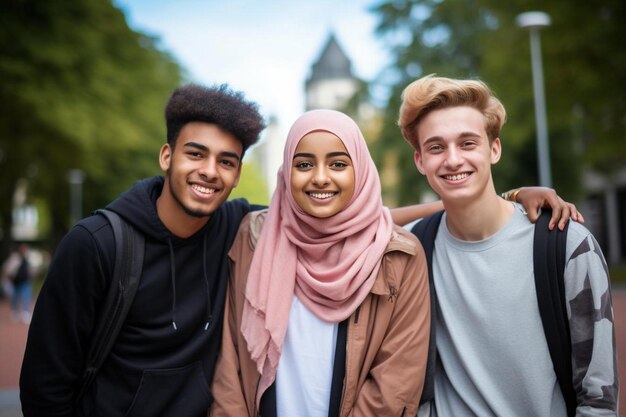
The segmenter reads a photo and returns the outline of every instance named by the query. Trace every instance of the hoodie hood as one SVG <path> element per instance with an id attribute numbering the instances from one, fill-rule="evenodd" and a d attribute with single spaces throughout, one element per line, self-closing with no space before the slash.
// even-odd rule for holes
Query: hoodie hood
<path id="1" fill-rule="evenodd" d="M 156 202 L 162 191 L 164 184 L 164 177 L 158 176 L 137 181 L 130 190 L 122 194 L 115 200 L 108 205 L 107 208 L 117 213 L 148 238 L 159 241 L 164 241 L 174 237 L 160 220 L 157 213 L 156 206 Z"/>

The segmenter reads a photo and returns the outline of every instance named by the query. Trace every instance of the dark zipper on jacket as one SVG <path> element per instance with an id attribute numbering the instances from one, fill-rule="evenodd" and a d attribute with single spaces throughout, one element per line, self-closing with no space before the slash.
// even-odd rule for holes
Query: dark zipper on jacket
<path id="1" fill-rule="evenodd" d="M 388 302 L 390 302 L 392 303 L 397 299 L 398 295 L 398 291 L 396 287 L 392 286 L 390 286 L 389 291 Z"/>
<path id="2" fill-rule="evenodd" d="M 261 377 L 261 375 L 259 375 L 259 378 L 258 378 L 255 390 L 254 403 L 253 402 L 254 411 L 253 415 L 258 416 L 256 417 L 261 417 L 260 414 L 260 410 L 257 406 L 257 400 L 259 388 Z M 260 397 L 258 403 L 260 404 Z"/>
<path id="3" fill-rule="evenodd" d="M 350 325 L 347 329 L 346 346 L 345 345 L 346 353 L 345 362 L 346 366 L 345 371 L 344 382 L 347 378 L 348 372 L 349 354 L 348 346 L 349 342 L 349 337 Z M 341 416 L 345 398 L 347 387 L 348 384 L 344 383 L 342 389 L 342 393 L 339 408 L 339 417 Z M 355 325 L 358 318 L 358 312 L 355 318 Z M 360 305 L 357 309 L 357 313 L 360 309 Z"/>
<path id="4" fill-rule="evenodd" d="M 354 314 L 355 314 L 354 323 L 358 325 L 360 313 L 361 307 L 361 305 L 359 305 L 356 310 Z"/>

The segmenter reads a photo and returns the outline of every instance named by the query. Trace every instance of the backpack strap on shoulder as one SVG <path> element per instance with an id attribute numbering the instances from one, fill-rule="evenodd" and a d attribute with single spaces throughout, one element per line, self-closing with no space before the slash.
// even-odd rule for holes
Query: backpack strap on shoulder
<path id="1" fill-rule="evenodd" d="M 548 210 L 543 210 L 535 225 L 533 255 L 535 284 L 540 315 L 555 373 L 567 407 L 568 416 L 575 416 L 577 403 L 572 376 L 572 359 L 570 331 L 567 313 L 564 279 L 565 257 L 567 238 L 567 223 L 565 229 L 561 232 L 556 226 L 551 232 L 548 227 L 552 212 Z"/>
<path id="2" fill-rule="evenodd" d="M 435 329 L 437 313 L 438 308 L 433 277 L 432 261 L 434 248 L 434 243 L 441 219 L 444 211 L 442 210 L 419 221 L 411 230 L 411 231 L 420 241 L 424 249 L 426 258 L 428 265 L 431 308 L 431 316 L 429 345 L 426 372 L 423 390 L 419 405 L 434 400 L 434 385 L 436 356 Z"/>
<path id="3" fill-rule="evenodd" d="M 136 229 L 111 210 L 101 209 L 94 212 L 106 217 L 112 228 L 115 242 L 115 259 L 113 271 L 106 297 L 103 302 L 98 321 L 93 333 L 86 359 L 86 366 L 81 387 L 76 397 L 75 402 L 80 400 L 94 380 L 96 375 L 109 353 L 117 337 L 132 304 L 141 277 L 145 247 L 145 239 Z"/>

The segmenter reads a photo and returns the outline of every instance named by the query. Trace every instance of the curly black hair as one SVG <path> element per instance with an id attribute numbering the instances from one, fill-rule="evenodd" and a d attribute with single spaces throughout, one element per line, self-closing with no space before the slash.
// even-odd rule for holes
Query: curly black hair
<path id="1" fill-rule="evenodd" d="M 207 87 L 195 84 L 188 84 L 175 89 L 168 100 L 165 109 L 165 115 L 167 131 L 167 142 L 173 149 L 181 130 L 187 123 L 197 121 L 215 124 L 236 137 L 242 144 L 244 154 L 247 149 L 258 141 L 260 133 L 266 126 L 265 122 L 260 114 L 256 103 L 246 100 L 242 92 L 234 91 L 226 84 Z"/>

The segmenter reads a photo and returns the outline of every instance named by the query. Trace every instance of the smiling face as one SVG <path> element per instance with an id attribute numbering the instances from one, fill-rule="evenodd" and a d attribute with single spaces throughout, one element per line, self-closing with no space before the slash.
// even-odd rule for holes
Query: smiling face
<path id="1" fill-rule="evenodd" d="M 173 149 L 167 144 L 161 149 L 160 162 L 162 170 L 166 172 L 165 185 L 157 203 L 157 208 L 160 218 L 171 231 L 185 229 L 197 230 L 208 221 L 210 215 L 222 205 L 238 182 L 241 170 L 242 143 L 234 136 L 216 125 L 202 122 L 189 122 L 182 128 Z"/>
<path id="2" fill-rule="evenodd" d="M 355 176 L 353 163 L 342 141 L 332 133 L 325 131 L 315 131 L 305 135 L 298 143 L 292 160 L 290 182 L 291 190 L 294 200 L 305 213 L 318 218 L 328 218 L 342 211 L 351 201 L 355 188 Z"/>
<path id="3" fill-rule="evenodd" d="M 416 166 L 420 173 L 426 176 L 430 185 L 446 204 L 465 204 L 495 191 L 491 174 L 491 166 L 499 160 L 501 153 L 500 139 L 496 138 L 490 143 L 485 128 L 485 119 L 481 112 L 469 106 L 458 106 L 445 108 L 432 111 L 421 120 L 416 128 L 420 147 L 414 154 Z"/>

